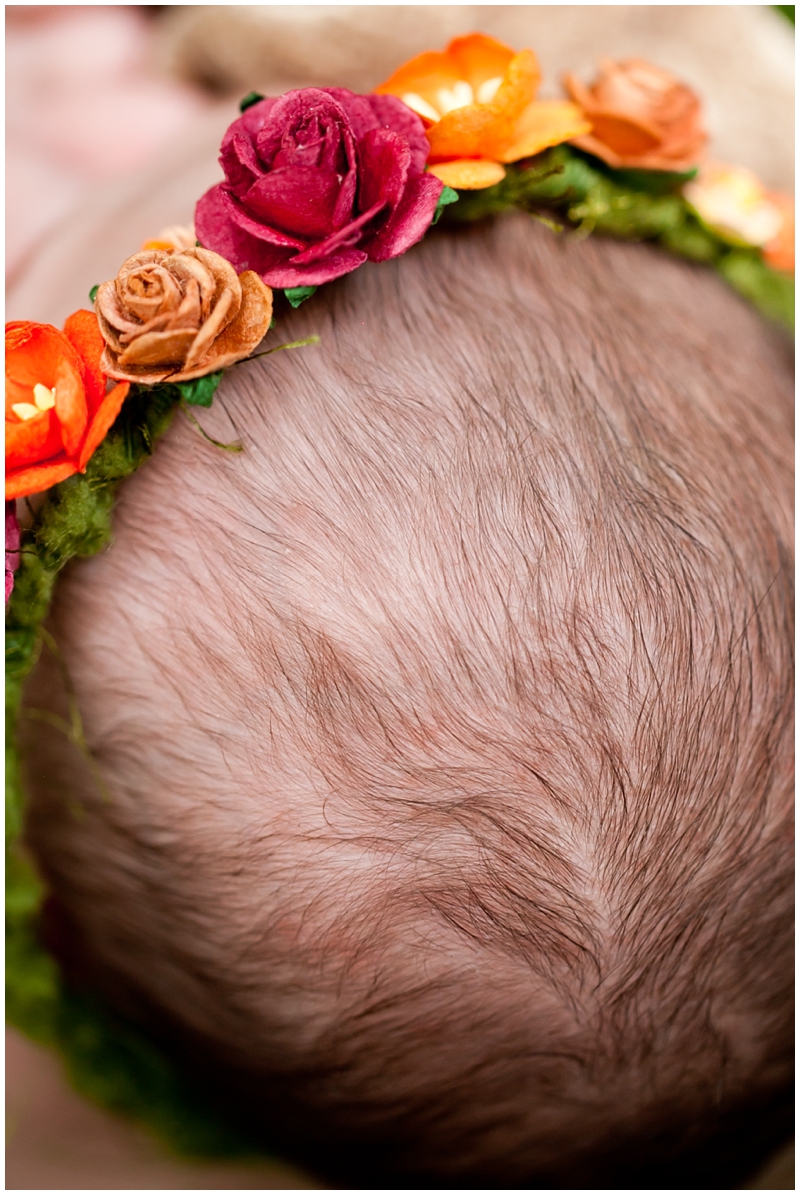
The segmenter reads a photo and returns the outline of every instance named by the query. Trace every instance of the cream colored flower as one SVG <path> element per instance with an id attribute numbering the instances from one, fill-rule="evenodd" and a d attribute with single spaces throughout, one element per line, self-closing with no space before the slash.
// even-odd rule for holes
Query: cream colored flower
<path id="1" fill-rule="evenodd" d="M 766 191 L 756 176 L 744 168 L 720 163 L 712 163 L 703 168 L 698 177 L 684 187 L 684 196 L 704 222 L 721 236 L 735 243 L 764 247 L 778 235 L 785 220 L 779 206 L 769 198 Z"/>

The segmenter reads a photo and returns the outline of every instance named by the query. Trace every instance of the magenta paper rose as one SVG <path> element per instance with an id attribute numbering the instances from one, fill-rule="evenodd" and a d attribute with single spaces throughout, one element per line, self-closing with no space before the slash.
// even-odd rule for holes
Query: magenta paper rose
<path id="1" fill-rule="evenodd" d="M 271 287 L 317 286 L 354 270 L 368 260 L 381 261 L 398 256 L 420 240 L 432 222 L 444 184 L 423 170 L 430 150 L 421 119 L 395 96 L 357 95 L 341 88 L 307 88 L 257 102 L 230 126 L 223 140 L 220 159 L 226 180 L 208 191 L 196 205 L 196 232 L 202 246 L 224 256 L 238 272 L 253 270 Z"/>
<path id="2" fill-rule="evenodd" d="M 14 584 L 14 574 L 19 565 L 20 531 L 20 526 L 15 513 L 16 501 L 6 501 L 5 506 L 5 602 L 8 603 Z"/>

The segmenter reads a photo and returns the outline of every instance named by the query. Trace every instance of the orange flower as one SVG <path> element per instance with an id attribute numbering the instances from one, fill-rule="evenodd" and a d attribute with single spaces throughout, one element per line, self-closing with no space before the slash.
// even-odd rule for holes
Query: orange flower
<path id="1" fill-rule="evenodd" d="M 598 77 L 588 89 L 572 73 L 565 76 L 566 90 L 592 123 L 591 133 L 573 138 L 573 144 L 598 157 L 614 168 L 628 167 L 652 170 L 687 171 L 697 164 L 707 138 L 702 126 L 700 101 L 691 89 L 680 83 L 669 73 L 642 60 L 631 59 L 620 62 L 602 60 Z"/>
<path id="2" fill-rule="evenodd" d="M 147 240 L 141 246 L 141 251 L 152 250 L 158 250 L 170 252 L 175 252 L 196 247 L 197 242 L 194 224 L 184 225 L 172 225 L 162 229 L 155 238 Z"/>
<path id="3" fill-rule="evenodd" d="M 68 317 L 62 332 L 50 325 L 17 320 L 6 325 L 6 467 L 5 500 L 41 492 L 77 472 L 84 472 L 88 461 L 112 425 L 130 388 L 128 383 L 116 386 L 106 395 L 106 379 L 99 366 L 104 344 L 94 313 L 81 310 Z"/>
<path id="4" fill-rule="evenodd" d="M 482 34 L 473 34 L 452 40 L 445 51 L 422 53 L 398 69 L 376 92 L 396 95 L 423 118 L 430 147 L 429 171 L 448 185 L 460 189 L 482 189 L 498 182 L 506 175 L 502 163 L 514 162 L 589 131 L 591 127 L 574 104 L 564 101 L 534 101 L 541 76 L 536 58 L 530 49 L 516 54 L 504 44 Z"/>
<path id="5" fill-rule="evenodd" d="M 781 227 L 776 236 L 764 246 L 763 255 L 766 262 L 774 269 L 788 273 L 794 273 L 795 265 L 795 207 L 793 197 L 778 193 L 767 193 L 767 199 L 771 201 L 780 212 L 782 219 Z"/>

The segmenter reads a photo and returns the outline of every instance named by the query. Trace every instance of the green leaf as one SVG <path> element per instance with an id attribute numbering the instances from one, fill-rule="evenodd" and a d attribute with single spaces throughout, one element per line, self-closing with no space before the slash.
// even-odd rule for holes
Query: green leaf
<path id="1" fill-rule="evenodd" d="M 445 207 L 458 201 L 459 197 L 458 192 L 449 186 L 445 185 L 439 197 L 432 221 L 432 225 L 437 223 Z"/>
<path id="2" fill-rule="evenodd" d="M 208 407 L 212 405 L 214 395 L 223 375 L 222 370 L 191 381 L 176 383 L 176 386 L 180 393 L 182 398 L 187 404 Z"/>
<path id="3" fill-rule="evenodd" d="M 289 288 L 284 290 L 285 296 L 293 308 L 297 308 L 305 301 L 313 295 L 317 288 L 316 286 L 298 286 L 300 287 Z"/>
<path id="4" fill-rule="evenodd" d="M 89 299 L 92 304 L 94 304 L 97 294 L 99 290 L 99 284 L 95 284 L 91 289 L 89 293 Z"/>
<path id="5" fill-rule="evenodd" d="M 240 112 L 244 113 L 247 109 L 265 98 L 263 95 L 255 91 L 251 91 L 240 101 L 239 106 Z"/>

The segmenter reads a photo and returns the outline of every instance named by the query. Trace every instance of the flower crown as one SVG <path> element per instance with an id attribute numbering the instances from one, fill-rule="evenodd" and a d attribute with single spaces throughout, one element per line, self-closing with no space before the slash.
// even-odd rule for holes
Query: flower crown
<path id="1" fill-rule="evenodd" d="M 605 61 L 591 86 L 567 73 L 565 100 L 537 100 L 540 71 L 532 50 L 514 51 L 490 37 L 473 33 L 408 61 L 369 96 L 338 88 L 304 88 L 271 99 L 250 93 L 221 143 L 223 179 L 197 201 L 194 228 L 169 227 L 125 261 L 114 279 L 91 289 L 93 309 L 70 314 L 62 329 L 21 320 L 6 325 L 7 1011 L 10 1020 L 37 1039 L 62 1046 L 78 1084 L 111 1106 L 154 1120 L 179 1144 L 223 1153 L 241 1144 L 216 1124 L 166 1060 L 107 1012 L 70 992 L 38 939 L 43 884 L 19 848 L 23 803 L 15 735 L 19 718 L 41 718 L 59 727 L 93 767 L 73 698 L 68 721 L 21 705 L 22 685 L 44 646 L 61 661 L 57 645 L 43 624 L 59 570 L 74 556 L 89 556 L 108 544 L 116 488 L 148 457 L 179 406 L 202 433 L 191 407 L 209 407 L 224 370 L 253 357 L 282 306 L 299 306 L 320 286 L 371 263 L 403 255 L 439 221 L 464 224 L 516 207 L 565 235 L 598 232 L 630 240 L 649 240 L 680 256 L 711 265 L 766 315 L 793 326 L 794 217 L 792 199 L 767 192 L 748 170 L 702 162 L 707 140 L 699 98 L 665 71 L 640 60 Z M 15 505 L 26 499 L 30 517 L 21 531 Z M 267 352 L 317 342 L 314 336 Z M 102 1062 L 102 1090 L 93 1080 Z M 237 452 L 241 444 L 216 445 Z"/>

